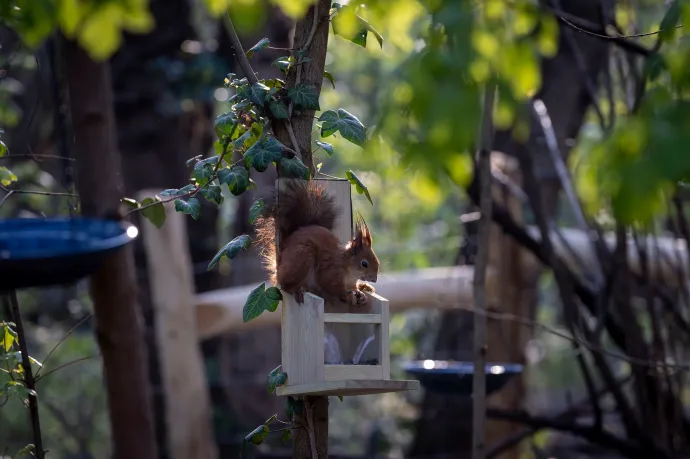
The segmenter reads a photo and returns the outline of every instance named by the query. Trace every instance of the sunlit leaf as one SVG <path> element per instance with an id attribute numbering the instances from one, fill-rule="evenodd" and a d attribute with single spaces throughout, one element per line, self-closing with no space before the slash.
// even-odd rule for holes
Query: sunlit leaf
<path id="1" fill-rule="evenodd" d="M 346 174 L 348 180 L 355 188 L 359 195 L 364 194 L 370 203 L 374 205 L 367 187 L 352 170 L 348 170 Z"/>
<path id="2" fill-rule="evenodd" d="M 17 181 L 18 179 L 16 175 L 6 167 L 0 165 L 0 184 L 6 187 Z"/>
<path id="3" fill-rule="evenodd" d="M 259 172 L 263 172 L 268 168 L 271 163 L 279 161 L 282 156 L 283 146 L 278 140 L 271 136 L 268 136 L 258 141 L 247 150 L 244 157 L 244 162 L 247 169 L 254 168 Z"/>
<path id="4" fill-rule="evenodd" d="M 142 200 L 141 205 L 142 209 L 141 214 L 154 225 L 158 228 L 162 227 L 166 219 L 166 212 L 162 202 L 158 196 L 154 196 L 153 198 L 149 197 Z"/>
<path id="5" fill-rule="evenodd" d="M 248 50 L 246 52 L 246 56 L 251 59 L 256 51 L 267 48 L 270 44 L 270 40 L 268 38 L 264 37 L 258 42 Z"/>
<path id="6" fill-rule="evenodd" d="M 251 245 L 251 238 L 247 235 L 242 235 L 234 238 L 218 251 L 209 264 L 206 270 L 210 270 L 214 268 L 223 256 L 229 259 L 232 259 L 236 257 L 242 249 L 248 249 Z"/>
<path id="7" fill-rule="evenodd" d="M 323 149 L 328 155 L 330 157 L 334 154 L 334 150 L 332 145 L 328 143 L 320 141 L 315 141 L 315 143 Z"/>
<path id="8" fill-rule="evenodd" d="M 258 199 L 254 201 L 249 210 L 249 220 L 250 224 L 254 224 L 259 217 L 261 216 L 264 211 L 265 207 L 265 203 L 263 199 Z"/>
<path id="9" fill-rule="evenodd" d="M 323 138 L 330 136 L 338 132 L 347 140 L 359 146 L 363 146 L 366 141 L 366 127 L 360 122 L 358 118 L 341 108 L 336 111 L 330 110 L 323 112 L 319 119 L 322 123 L 321 136 Z"/>

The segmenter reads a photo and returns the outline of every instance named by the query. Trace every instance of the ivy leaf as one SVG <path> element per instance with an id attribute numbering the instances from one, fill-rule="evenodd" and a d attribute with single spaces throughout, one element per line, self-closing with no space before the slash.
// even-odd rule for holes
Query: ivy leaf
<path id="1" fill-rule="evenodd" d="M 249 184 L 249 172 L 244 168 L 240 166 L 236 166 L 231 169 L 227 168 L 219 169 L 218 174 L 218 179 L 221 184 L 226 184 L 233 195 L 238 196 L 245 192 L 248 188 Z"/>
<path id="2" fill-rule="evenodd" d="M 288 108 L 283 100 L 270 100 L 269 108 L 274 117 L 278 119 L 288 119 Z"/>
<path id="3" fill-rule="evenodd" d="M 373 203 L 369 193 L 368 189 L 352 170 L 348 170 L 346 174 L 349 182 L 354 185 L 359 195 L 364 194 L 371 204 L 373 205 Z"/>
<path id="4" fill-rule="evenodd" d="M 266 289 L 264 281 L 250 293 L 243 308 L 243 322 L 246 323 L 261 315 L 265 311 L 274 312 L 282 299 L 282 295 L 279 289 L 272 287 Z"/>
<path id="5" fill-rule="evenodd" d="M 329 72 L 328 71 L 324 71 L 324 78 L 328 79 L 331 83 L 334 90 L 335 88 L 335 84 L 333 75 Z"/>
<path id="6" fill-rule="evenodd" d="M 204 198 L 217 204 L 221 204 L 223 200 L 221 189 L 220 185 L 211 184 L 206 187 L 201 189 L 200 192 Z"/>
<path id="7" fill-rule="evenodd" d="M 197 183 L 201 185 L 205 185 L 212 177 L 215 164 L 219 159 L 219 157 L 215 156 L 210 158 L 197 162 L 194 167 L 191 176 Z"/>
<path id="8" fill-rule="evenodd" d="M 287 373 L 282 372 L 282 366 L 278 365 L 280 366 L 277 367 L 269 373 L 269 384 L 268 389 L 269 393 L 274 393 L 277 386 L 281 386 L 287 383 Z"/>
<path id="9" fill-rule="evenodd" d="M 328 143 L 320 141 L 315 141 L 315 143 L 323 149 L 328 155 L 330 157 L 334 154 L 334 150 L 332 145 Z"/>
<path id="10" fill-rule="evenodd" d="M 319 96 L 315 89 L 312 85 L 304 84 L 300 84 L 293 88 L 288 89 L 288 95 L 292 101 L 295 107 L 317 110 L 320 110 L 319 101 Z"/>
<path id="11" fill-rule="evenodd" d="M 247 51 L 246 52 L 246 56 L 251 59 L 256 51 L 267 48 L 270 44 L 270 40 L 269 39 L 264 37 Z"/>
<path id="12" fill-rule="evenodd" d="M 680 20 L 681 12 L 681 8 L 679 0 L 673 0 L 661 21 L 659 28 L 660 30 L 658 35 L 659 39 L 662 43 L 670 41 L 674 37 L 676 30 L 676 26 Z"/>
<path id="13" fill-rule="evenodd" d="M 354 12 L 355 10 L 350 6 L 339 6 L 338 7 L 332 6 L 338 11 L 332 22 L 333 30 L 334 34 L 338 35 L 362 47 L 366 48 L 366 40 L 369 31 L 374 35 L 382 49 L 383 43 L 383 37 L 369 22 Z M 345 23 L 353 24 L 354 28 L 346 27 L 341 27 Z"/>
<path id="14" fill-rule="evenodd" d="M 276 67 L 280 70 L 285 73 L 287 73 L 291 65 L 291 62 L 289 57 L 280 57 L 275 60 L 271 65 L 272 65 Z"/>
<path id="15" fill-rule="evenodd" d="M 249 222 L 253 225 L 256 220 L 260 217 L 263 212 L 265 208 L 265 203 L 263 199 L 258 199 L 254 201 L 249 210 Z"/>
<path id="16" fill-rule="evenodd" d="M 126 197 L 121 199 L 121 202 L 126 205 L 130 208 L 133 209 L 137 209 L 141 207 L 141 204 L 135 200 L 131 198 L 126 198 Z"/>
<path id="17" fill-rule="evenodd" d="M 339 132 L 347 140 L 359 146 L 363 146 L 366 141 L 366 127 L 353 115 L 340 107 L 337 111 L 330 110 L 323 112 L 318 120 L 323 122 L 321 130 L 321 137 L 324 138 Z"/>
<path id="18" fill-rule="evenodd" d="M 25 456 L 30 456 L 34 457 L 36 456 L 34 452 L 35 450 L 35 445 L 33 444 L 28 444 L 18 451 L 16 455 L 17 458 Z"/>
<path id="19" fill-rule="evenodd" d="M 236 129 L 237 121 L 231 113 L 224 113 L 215 118 L 214 124 L 214 129 L 218 137 L 221 138 L 224 136 L 232 135 L 233 130 Z"/>
<path id="20" fill-rule="evenodd" d="M 2 327 L 3 333 L 3 342 L 2 340 L 3 347 L 5 352 L 9 352 L 12 347 L 14 343 L 15 338 L 11 332 L 9 326 L 5 324 L 4 323 Z"/>
<path id="21" fill-rule="evenodd" d="M 303 404 L 298 400 L 291 396 L 286 397 L 285 408 L 286 415 L 289 419 L 293 419 L 293 415 L 301 415 L 303 411 Z"/>
<path id="22" fill-rule="evenodd" d="M 265 85 L 259 82 L 252 84 L 251 88 L 250 95 L 249 99 L 257 106 L 262 107 L 266 100 L 266 96 L 270 89 Z"/>
<path id="23" fill-rule="evenodd" d="M 281 439 L 284 444 L 288 443 L 290 441 L 291 437 L 291 430 L 287 429 L 285 430 L 284 430 L 281 436 Z"/>
<path id="24" fill-rule="evenodd" d="M 251 238 L 247 235 L 242 235 L 234 238 L 218 251 L 209 264 L 207 268 L 209 271 L 214 268 L 223 256 L 229 259 L 232 259 L 236 257 L 242 249 L 249 249 L 251 246 Z"/>
<path id="25" fill-rule="evenodd" d="M 259 172 L 264 172 L 272 162 L 281 161 L 283 146 L 278 140 L 273 137 L 267 137 L 258 141 L 247 150 L 244 157 L 244 162 L 247 169 L 251 169 L 252 167 Z"/>
<path id="26" fill-rule="evenodd" d="M 5 143 L 1 141 L 0 142 L 0 157 L 6 156 L 8 152 L 8 149 Z"/>
<path id="27" fill-rule="evenodd" d="M 289 158 L 283 157 L 280 161 L 280 165 L 281 171 L 284 177 L 299 178 L 303 178 L 307 180 L 310 178 L 310 172 L 306 165 L 297 157 Z"/>
<path id="28" fill-rule="evenodd" d="M 342 401 L 343 403 L 343 396 L 339 395 L 340 396 L 337 396 L 341 403 Z"/>
<path id="29" fill-rule="evenodd" d="M 240 149 L 244 147 L 248 140 L 252 138 L 254 134 L 251 129 L 247 129 L 244 133 L 235 140 L 234 143 L 235 148 Z"/>
<path id="30" fill-rule="evenodd" d="M 174 203 L 176 212 L 181 212 L 189 215 L 195 220 L 199 219 L 201 208 L 199 201 L 195 198 L 191 198 L 186 202 L 181 199 L 176 199 Z"/>
<path id="31" fill-rule="evenodd" d="M 150 222 L 158 228 L 162 227 L 166 219 L 166 214 L 165 209 L 161 200 L 157 195 L 152 198 L 150 197 L 142 200 L 141 205 L 143 209 L 141 212 L 143 217 L 147 218 Z"/>
<path id="32" fill-rule="evenodd" d="M 244 440 L 253 444 L 258 445 L 262 444 L 264 440 L 267 436 L 269 432 L 269 428 L 265 425 L 261 425 L 255 429 L 246 436 Z"/>
<path id="33" fill-rule="evenodd" d="M 6 167 L 2 166 L 0 169 L 0 184 L 6 187 L 17 181 L 18 179 L 16 175 Z"/>

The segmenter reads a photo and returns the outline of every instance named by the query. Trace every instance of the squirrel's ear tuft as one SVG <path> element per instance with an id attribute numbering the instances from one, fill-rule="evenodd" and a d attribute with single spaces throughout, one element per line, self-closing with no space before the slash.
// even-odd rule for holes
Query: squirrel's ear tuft
<path id="1" fill-rule="evenodd" d="M 371 247 L 373 242 L 371 234 L 366 223 L 361 215 L 362 214 L 357 213 L 355 227 L 355 237 L 352 246 L 355 251 L 364 247 Z"/>

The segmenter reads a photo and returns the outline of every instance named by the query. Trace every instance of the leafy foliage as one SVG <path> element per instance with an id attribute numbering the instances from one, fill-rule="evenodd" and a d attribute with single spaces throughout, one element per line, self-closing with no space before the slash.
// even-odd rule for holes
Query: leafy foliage
<path id="1" fill-rule="evenodd" d="M 210 270 L 214 268 L 223 256 L 229 259 L 232 259 L 236 257 L 242 249 L 248 249 L 251 245 L 251 238 L 246 235 L 241 235 L 228 242 L 225 246 L 218 251 L 209 264 L 207 269 Z"/>
<path id="2" fill-rule="evenodd" d="M 264 281 L 250 293 L 244 306 L 243 311 L 243 321 L 246 323 L 261 315 L 265 311 L 274 312 L 282 299 L 282 294 L 278 288 L 274 287 L 266 288 Z"/>
<path id="3" fill-rule="evenodd" d="M 319 121 L 323 122 L 321 130 L 321 138 L 328 137 L 336 133 L 340 133 L 345 139 L 359 146 L 363 146 L 366 141 L 366 128 L 355 116 L 343 109 L 339 109 L 336 111 L 330 110 L 325 112 L 319 117 Z"/>
<path id="4" fill-rule="evenodd" d="M 268 374 L 269 377 L 268 388 L 269 393 L 274 393 L 277 386 L 281 386 L 287 383 L 287 374 L 282 371 L 282 367 L 278 366 Z"/>

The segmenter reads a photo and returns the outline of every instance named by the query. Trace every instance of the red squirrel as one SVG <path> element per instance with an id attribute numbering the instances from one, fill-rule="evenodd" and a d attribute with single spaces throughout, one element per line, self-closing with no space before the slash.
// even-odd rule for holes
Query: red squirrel
<path id="1" fill-rule="evenodd" d="M 372 247 L 372 236 L 363 218 L 358 215 L 355 226 L 355 237 L 344 246 L 333 232 L 339 211 L 334 198 L 312 180 L 286 179 L 281 182 L 275 205 L 265 216 L 258 218 L 255 224 L 262 261 L 269 274 L 272 285 L 279 285 L 283 291 L 293 295 L 299 304 L 304 303 L 304 292 L 309 291 L 323 298 L 328 302 L 338 301 L 355 306 L 363 306 L 368 301 L 364 291 L 375 292 L 374 287 L 362 281 L 376 282 L 379 268 L 379 261 Z M 279 239 L 280 250 L 276 252 L 275 241 L 276 232 Z"/>

